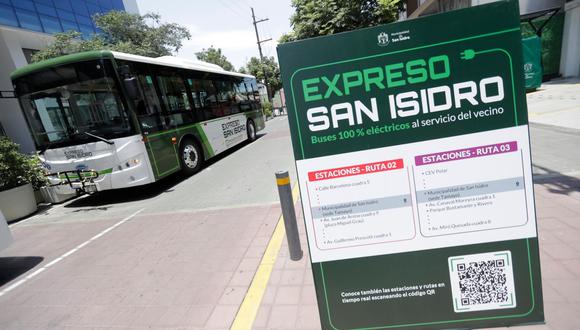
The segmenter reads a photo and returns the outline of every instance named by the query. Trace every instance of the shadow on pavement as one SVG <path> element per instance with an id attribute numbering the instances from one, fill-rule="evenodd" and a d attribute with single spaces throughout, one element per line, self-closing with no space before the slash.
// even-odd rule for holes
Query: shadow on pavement
<path id="1" fill-rule="evenodd" d="M 30 270 L 44 260 L 44 257 L 32 256 L 30 257 L 0 257 L 0 287 L 16 278 Z"/>
<path id="2" fill-rule="evenodd" d="M 178 172 L 170 175 L 157 182 L 145 185 L 128 188 L 104 191 L 80 198 L 74 200 L 64 205 L 65 208 L 77 208 L 84 207 L 72 212 L 84 212 L 98 210 L 105 211 L 111 207 L 105 205 L 112 204 L 123 203 L 144 200 L 152 198 L 164 193 L 171 193 L 176 185 L 190 178 Z M 213 165 L 244 147 L 250 144 L 250 142 L 244 142 L 220 154 L 205 162 L 204 168 Z M 257 134 L 257 138 L 254 142 L 267 134 Z"/>
<path id="3" fill-rule="evenodd" d="M 575 177 L 565 175 L 547 168 L 536 165 L 534 165 L 534 168 L 538 169 L 547 174 L 535 175 L 533 180 L 535 184 L 544 185 L 551 193 L 568 195 L 573 192 L 580 192 L 580 179 Z"/>

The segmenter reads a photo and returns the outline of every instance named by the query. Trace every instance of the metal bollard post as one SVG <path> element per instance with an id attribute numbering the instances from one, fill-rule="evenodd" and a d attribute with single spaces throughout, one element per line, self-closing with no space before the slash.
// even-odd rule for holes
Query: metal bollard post
<path id="1" fill-rule="evenodd" d="M 291 260 L 296 261 L 301 259 L 303 255 L 303 252 L 301 248 L 294 206 L 288 171 L 280 171 L 275 173 L 276 178 L 284 222 Z"/>

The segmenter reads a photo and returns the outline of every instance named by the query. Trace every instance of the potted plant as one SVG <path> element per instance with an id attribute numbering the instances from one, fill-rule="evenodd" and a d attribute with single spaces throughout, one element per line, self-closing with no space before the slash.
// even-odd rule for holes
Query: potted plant
<path id="1" fill-rule="evenodd" d="M 19 152 L 18 145 L 6 137 L 0 137 L 0 209 L 4 215 L 7 221 L 9 221 L 23 217 L 36 211 L 37 207 L 34 190 L 38 189 L 44 185 L 46 181 L 44 174 L 39 165 L 38 157 L 25 155 Z"/>

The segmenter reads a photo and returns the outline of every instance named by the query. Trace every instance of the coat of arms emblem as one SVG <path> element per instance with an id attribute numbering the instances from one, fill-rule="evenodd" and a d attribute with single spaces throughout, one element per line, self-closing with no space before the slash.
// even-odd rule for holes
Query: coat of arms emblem
<path id="1" fill-rule="evenodd" d="M 378 36 L 378 45 L 381 46 L 385 46 L 389 44 L 389 41 L 388 34 L 384 32 L 381 32 Z"/>

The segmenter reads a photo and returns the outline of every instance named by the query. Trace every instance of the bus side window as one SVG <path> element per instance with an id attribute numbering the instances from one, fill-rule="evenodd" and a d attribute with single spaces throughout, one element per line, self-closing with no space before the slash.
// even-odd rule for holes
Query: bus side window
<path id="1" fill-rule="evenodd" d="M 143 132 L 155 132 L 164 129 L 160 114 L 160 107 L 158 98 L 153 83 L 151 75 L 138 74 L 137 77 L 143 94 L 143 98 L 135 102 L 134 107 L 136 112 Z"/>
<path id="2" fill-rule="evenodd" d="M 238 81 L 235 85 L 235 98 L 240 108 L 240 111 L 244 112 L 247 111 L 251 110 L 251 104 L 249 98 L 247 94 L 246 84 L 242 81 Z"/>
<path id="3" fill-rule="evenodd" d="M 240 110 L 235 98 L 235 90 L 234 86 L 232 82 L 227 80 L 216 80 L 214 82 L 218 89 L 218 113 L 215 115 L 220 116 L 229 115 L 239 113 Z"/>
<path id="4" fill-rule="evenodd" d="M 194 121 L 192 108 L 190 104 L 187 90 L 184 82 L 181 77 L 174 75 L 158 75 L 157 78 L 159 88 L 162 99 L 167 111 L 172 126 L 178 126 L 186 124 L 193 123 Z"/>
<path id="5" fill-rule="evenodd" d="M 251 104 L 252 109 L 256 110 L 260 108 L 260 99 L 258 86 L 256 80 L 251 78 L 244 78 L 244 83 L 246 87 L 246 93 Z"/>
<path id="6" fill-rule="evenodd" d="M 200 97 L 199 92 L 201 89 L 201 81 L 197 79 L 193 79 L 189 78 L 187 81 L 190 89 L 194 107 L 197 111 L 197 109 L 201 109 L 203 107 L 201 101 Z"/>
<path id="7" fill-rule="evenodd" d="M 191 97 L 193 104 L 194 113 L 194 117 L 196 122 L 202 121 L 206 119 L 204 111 L 205 106 L 204 101 L 203 85 L 201 80 L 193 78 L 186 79 L 189 88 Z"/>
<path id="8" fill-rule="evenodd" d="M 200 93 L 200 97 L 204 106 L 204 112 L 206 120 L 210 119 L 217 118 L 218 108 L 217 95 L 217 91 L 213 81 L 205 79 L 201 80 L 202 88 Z"/>

